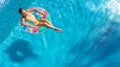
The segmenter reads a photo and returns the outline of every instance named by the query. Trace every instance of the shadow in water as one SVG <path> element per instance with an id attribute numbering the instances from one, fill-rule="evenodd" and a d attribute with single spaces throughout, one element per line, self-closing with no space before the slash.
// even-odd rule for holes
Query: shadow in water
<path id="1" fill-rule="evenodd" d="M 27 41 L 20 39 L 15 41 L 11 44 L 12 45 L 8 47 L 5 51 L 5 53 L 7 53 L 12 61 L 17 62 L 21 62 L 28 58 L 36 58 L 37 56 L 37 55 L 33 53 L 31 48 L 30 47 L 30 43 Z"/>

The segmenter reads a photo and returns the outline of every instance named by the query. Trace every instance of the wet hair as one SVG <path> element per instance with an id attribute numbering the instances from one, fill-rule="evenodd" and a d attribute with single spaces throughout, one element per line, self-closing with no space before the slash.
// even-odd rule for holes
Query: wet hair
<path id="1" fill-rule="evenodd" d="M 22 12 L 23 8 L 19 8 L 18 12 L 21 14 L 22 14 Z"/>

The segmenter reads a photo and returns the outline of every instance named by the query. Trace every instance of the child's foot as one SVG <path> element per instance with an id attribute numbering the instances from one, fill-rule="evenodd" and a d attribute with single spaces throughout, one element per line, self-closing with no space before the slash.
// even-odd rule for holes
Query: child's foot
<path id="1" fill-rule="evenodd" d="M 62 32 L 62 30 L 58 28 L 54 29 L 58 32 Z"/>

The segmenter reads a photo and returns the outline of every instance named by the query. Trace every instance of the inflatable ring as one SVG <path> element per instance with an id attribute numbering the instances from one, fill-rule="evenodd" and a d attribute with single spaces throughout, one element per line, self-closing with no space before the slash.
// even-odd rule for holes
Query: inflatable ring
<path id="1" fill-rule="evenodd" d="M 48 28 L 47 27 L 43 25 L 41 26 L 35 26 L 34 28 L 26 26 L 22 26 L 22 30 L 23 29 L 28 32 L 33 33 L 39 33 L 44 31 Z M 44 19 L 48 19 L 46 20 L 51 21 L 51 18 L 49 14 L 45 9 L 41 8 L 40 7 L 40 11 L 43 12 L 43 15 L 38 14 L 36 14 L 37 16 L 39 15 L 39 18 L 37 17 L 37 19 L 39 19 L 43 18 Z M 28 21 L 27 23 L 29 23 Z M 32 25 L 34 25 L 33 23 Z"/>

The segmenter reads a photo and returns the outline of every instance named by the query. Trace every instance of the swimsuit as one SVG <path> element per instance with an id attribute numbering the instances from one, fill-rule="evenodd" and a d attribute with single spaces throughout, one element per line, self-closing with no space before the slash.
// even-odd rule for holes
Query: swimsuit
<path id="1" fill-rule="evenodd" d="M 30 16 L 25 19 L 30 22 L 31 22 L 32 18 L 33 20 L 34 15 L 31 13 L 30 12 Z M 38 19 L 37 20 L 34 24 L 34 25 L 38 25 L 40 22 Z"/>

